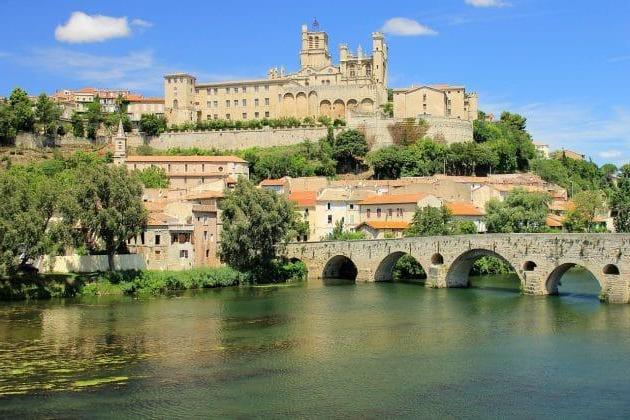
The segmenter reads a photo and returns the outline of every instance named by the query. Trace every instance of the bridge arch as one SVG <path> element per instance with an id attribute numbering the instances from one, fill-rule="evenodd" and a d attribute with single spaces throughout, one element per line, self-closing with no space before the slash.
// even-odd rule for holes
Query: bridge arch
<path id="1" fill-rule="evenodd" d="M 619 275 L 620 273 L 618 266 L 614 264 L 607 264 L 603 269 L 603 274 L 608 275 Z"/>
<path id="2" fill-rule="evenodd" d="M 600 292 L 606 290 L 606 283 L 596 270 L 591 269 L 591 268 L 577 262 L 571 261 L 562 263 L 555 267 L 553 271 L 548 275 L 545 285 L 547 293 L 551 295 L 555 295 L 559 294 L 559 286 L 561 286 L 561 281 L 564 275 L 571 269 L 577 267 L 581 268 L 589 272 L 589 273 L 597 282 L 600 288 Z"/>
<path id="3" fill-rule="evenodd" d="M 413 266 L 408 268 L 414 272 L 406 273 L 408 278 L 400 279 L 409 281 L 413 280 L 422 281 L 426 279 L 426 270 L 419 261 L 409 254 L 402 251 L 396 251 L 386 256 L 379 264 L 375 272 L 374 279 L 376 282 L 391 281 L 395 281 L 395 271 L 397 264 L 404 257 L 409 260 L 408 263 Z"/>
<path id="4" fill-rule="evenodd" d="M 446 276 L 446 287 L 470 287 L 470 272 L 475 261 L 484 256 L 493 257 L 498 259 L 508 264 L 517 275 L 522 286 L 523 280 L 516 269 L 520 264 L 515 264 L 500 254 L 492 250 L 480 248 L 477 249 L 471 249 L 459 255 L 451 264 Z"/>
<path id="5" fill-rule="evenodd" d="M 322 279 L 342 279 L 355 281 L 357 277 L 358 271 L 356 264 L 348 257 L 343 255 L 336 255 L 327 261 L 322 272 Z"/>
<path id="6" fill-rule="evenodd" d="M 444 263 L 444 259 L 443 255 L 439 253 L 435 253 L 431 258 L 431 264 L 434 265 L 443 265 Z"/>

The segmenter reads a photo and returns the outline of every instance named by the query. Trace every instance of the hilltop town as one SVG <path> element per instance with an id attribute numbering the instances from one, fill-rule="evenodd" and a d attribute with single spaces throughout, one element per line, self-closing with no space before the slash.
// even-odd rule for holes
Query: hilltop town
<path id="1" fill-rule="evenodd" d="M 537 229 L 551 231 L 616 231 L 612 195 L 601 195 L 616 186 L 617 169 L 586 161 L 583 155 L 567 150 L 551 152 L 546 145 L 533 142 L 526 129 L 525 118 L 505 112 L 500 119 L 479 110 L 477 95 L 458 84 L 419 84 L 397 89 L 387 85 L 390 54 L 385 36 L 377 31 L 371 35 L 372 47 L 368 53 L 359 48 L 354 52 L 345 44 L 339 46 L 339 63 L 332 63 L 327 34 L 317 24 L 300 28 L 299 70 L 288 74 L 283 68 L 270 68 L 266 79 L 198 83 L 196 76 L 186 73 L 165 74 L 163 98 L 145 97 L 127 90 L 85 88 L 29 97 L 18 89 L 2 104 L 3 115 L 30 116 L 12 119 L 2 125 L 3 161 L 5 169 L 22 162 L 19 157 L 36 151 L 66 152 L 67 157 L 77 149 L 97 153 L 105 161 L 126 169 L 143 180 L 144 188 L 140 197 L 148 216 L 140 231 L 126 239 L 127 251 L 142 257 L 140 265 L 152 271 L 221 266 L 222 200 L 242 180 L 254 181 L 260 189 L 269 190 L 291 202 L 298 219 L 307 222 L 307 228 L 291 239 L 302 243 L 339 238 L 381 239 L 407 236 L 424 208 L 443 208 L 458 233 L 483 234 L 497 229 L 488 222 L 493 203 L 509 202 L 513 194 L 544 195 L 543 223 Z M 596 203 L 586 212 L 581 202 Z"/>

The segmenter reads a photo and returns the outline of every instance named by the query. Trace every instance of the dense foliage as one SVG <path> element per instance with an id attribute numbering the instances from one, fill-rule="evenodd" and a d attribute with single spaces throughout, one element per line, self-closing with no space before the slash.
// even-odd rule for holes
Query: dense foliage
<path id="1" fill-rule="evenodd" d="M 580 191 L 591 190 L 606 190 L 614 188 L 613 181 L 613 176 L 617 169 L 614 165 L 608 163 L 599 168 L 595 163 L 588 161 L 568 158 L 560 153 L 556 157 L 548 159 L 537 159 L 532 162 L 532 170 L 543 179 L 556 184 L 566 189 L 571 197 Z"/>
<path id="2" fill-rule="evenodd" d="M 182 123 L 178 125 L 174 124 L 168 127 L 168 131 L 176 132 L 185 131 L 235 130 L 259 130 L 265 127 L 274 128 L 294 128 L 304 126 L 312 126 L 321 125 L 333 127 L 341 127 L 346 125 L 345 121 L 341 119 L 332 120 L 328 117 L 322 116 L 316 120 L 312 117 L 308 116 L 302 119 L 294 117 L 269 118 L 245 120 L 217 119 L 211 119 L 204 121 Z"/>
<path id="3" fill-rule="evenodd" d="M 218 253 L 222 261 L 240 271 L 248 274 L 254 283 L 283 281 L 287 279 L 273 277 L 279 271 L 278 266 L 284 263 L 279 258 L 286 243 L 300 234 L 306 234 L 307 227 L 298 217 L 291 203 L 284 197 L 269 190 L 256 188 L 255 184 L 245 179 L 240 179 L 235 188 L 227 194 L 221 203 L 223 228 Z"/>
<path id="4" fill-rule="evenodd" d="M 628 164 L 622 167 L 620 171 L 616 186 L 611 195 L 611 201 L 615 226 L 617 232 L 630 232 L 630 165 Z"/>
<path id="5" fill-rule="evenodd" d="M 139 122 L 139 129 L 143 132 L 149 136 L 156 136 L 165 131 L 167 127 L 167 122 L 165 117 L 152 114 L 143 114 Z"/>
<path id="6" fill-rule="evenodd" d="M 548 212 L 549 195 L 537 192 L 527 192 L 522 189 L 514 189 L 507 196 L 504 201 L 493 199 L 486 204 L 486 210 L 485 221 L 488 233 L 527 233 L 546 232 L 548 229 L 546 225 L 546 219 Z"/>
<path id="7" fill-rule="evenodd" d="M 336 240 L 359 240 L 366 239 L 365 233 L 360 231 L 353 231 L 344 229 L 344 224 L 343 220 L 338 220 L 335 225 L 332 231 L 320 239 L 329 241 Z"/>
<path id="8" fill-rule="evenodd" d="M 606 206 L 603 193 L 600 191 L 593 191 L 588 190 L 581 191 L 573 196 L 572 201 L 572 207 L 567 213 L 564 223 L 564 228 L 570 232 L 589 232 L 600 231 L 601 229 L 595 222 L 597 216 L 603 212 Z"/>
<path id="9" fill-rule="evenodd" d="M 477 228 L 472 221 L 454 220 L 450 211 L 445 206 L 437 207 L 426 206 L 428 207 L 417 208 L 414 214 L 411 224 L 404 233 L 406 237 L 427 236 L 453 235 L 462 234 L 472 234 L 477 233 Z"/>
<path id="10" fill-rule="evenodd" d="M 169 186 L 169 182 L 165 169 L 155 166 L 151 166 L 144 169 L 136 171 L 135 174 L 142 183 L 145 188 L 166 188 Z"/>
<path id="11" fill-rule="evenodd" d="M 0 202 L 0 274 L 14 273 L 42 255 L 58 253 L 70 246 L 93 252 L 104 252 L 111 256 L 123 247 L 126 240 L 137 233 L 144 226 L 145 214 L 141 199 L 141 183 L 123 168 L 107 165 L 104 159 L 92 154 L 78 153 L 67 159 L 57 158 L 26 166 L 14 165 L 6 171 L 0 171 L 0 189 L 3 198 Z"/>

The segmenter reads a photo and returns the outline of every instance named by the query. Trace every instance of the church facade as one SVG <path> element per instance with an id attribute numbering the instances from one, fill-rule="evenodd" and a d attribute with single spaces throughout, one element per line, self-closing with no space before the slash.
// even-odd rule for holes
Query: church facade
<path id="1" fill-rule="evenodd" d="M 300 70 L 286 75 L 282 69 L 270 68 L 266 79 L 199 83 L 193 75 L 183 73 L 169 74 L 164 77 L 165 105 L 165 115 L 169 124 L 178 124 L 213 119 L 243 120 L 288 117 L 304 118 L 308 116 L 317 117 L 324 115 L 333 118 L 345 118 L 349 110 L 372 114 L 383 104 L 387 102 L 387 85 L 388 53 L 384 35 L 379 32 L 372 33 L 372 50 L 367 54 L 360 48 L 353 54 L 346 45 L 339 45 L 339 64 L 333 64 L 330 52 L 327 33 L 320 30 L 316 22 L 309 28 L 303 24 L 301 31 Z"/>

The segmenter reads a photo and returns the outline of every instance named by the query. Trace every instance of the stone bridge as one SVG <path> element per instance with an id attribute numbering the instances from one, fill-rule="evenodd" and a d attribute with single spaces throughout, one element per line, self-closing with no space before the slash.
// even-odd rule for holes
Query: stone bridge
<path id="1" fill-rule="evenodd" d="M 588 270 L 597 280 L 601 288 L 600 296 L 602 300 L 613 303 L 628 303 L 630 298 L 630 234 L 487 234 L 483 235 L 469 235 L 370 240 L 310 242 L 289 244 L 286 250 L 286 257 L 303 261 L 308 266 L 308 279 L 346 278 L 364 282 L 392 280 L 394 266 L 400 257 L 409 254 L 421 264 L 427 274 L 426 285 L 433 288 L 464 287 L 469 286 L 469 272 L 475 260 L 483 256 L 494 256 L 510 264 L 518 276 L 523 293 L 533 295 L 557 294 L 560 280 L 565 272 L 576 265 Z"/>

